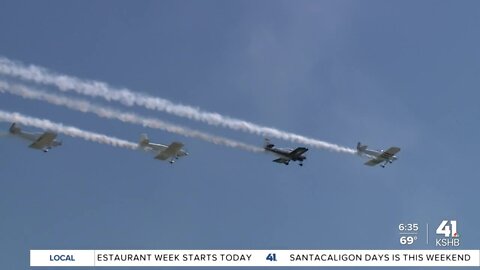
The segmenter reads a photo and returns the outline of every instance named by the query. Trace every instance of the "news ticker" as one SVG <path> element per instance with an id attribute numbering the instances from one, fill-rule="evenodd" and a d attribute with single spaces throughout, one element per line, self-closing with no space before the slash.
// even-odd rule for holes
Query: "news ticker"
<path id="1" fill-rule="evenodd" d="M 402 266 L 427 267 L 431 266 L 454 267 L 480 267 L 480 250 L 30 250 L 30 267 L 50 267 L 54 266 L 75 267 L 169 267 L 175 266 L 182 267 L 211 267 L 215 266 L 232 267 L 256 267 L 309 266 L 320 267 L 343 266 L 361 267 L 370 266 L 386 266 L 397 267 Z"/>

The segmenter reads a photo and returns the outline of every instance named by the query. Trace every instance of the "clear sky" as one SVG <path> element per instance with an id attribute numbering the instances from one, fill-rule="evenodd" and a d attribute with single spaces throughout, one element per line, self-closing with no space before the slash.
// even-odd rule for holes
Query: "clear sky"
<path id="1" fill-rule="evenodd" d="M 157 142 L 183 141 L 191 155 L 172 165 L 155 160 L 152 155 L 61 136 L 65 145 L 46 154 L 29 149 L 26 142 L 13 138 L 0 138 L 0 269 L 27 269 L 30 249 L 402 249 L 397 229 L 400 222 L 412 222 L 435 227 L 444 219 L 457 219 L 462 249 L 478 249 L 480 241 L 478 142 L 480 135 L 479 77 L 480 63 L 480 3 L 476 1 L 15 1 L 0 2 L 0 55 L 82 78 L 97 80 L 215 112 L 350 147 L 361 141 L 374 148 L 402 147 L 398 161 L 385 169 L 363 166 L 365 160 L 353 155 L 330 152 L 311 148 L 304 166 L 275 164 L 271 155 L 245 152 L 138 126 L 103 119 L 43 103 L 0 94 L 0 110 L 19 112 L 134 141 L 144 132 Z M 261 146 L 263 137 L 210 126 L 142 108 L 125 109 Z M 414 248 L 435 249 L 421 238 Z M 275 140 L 279 146 L 296 147 L 291 142 Z M 0 123 L 0 128 L 6 131 L 10 123 Z"/>

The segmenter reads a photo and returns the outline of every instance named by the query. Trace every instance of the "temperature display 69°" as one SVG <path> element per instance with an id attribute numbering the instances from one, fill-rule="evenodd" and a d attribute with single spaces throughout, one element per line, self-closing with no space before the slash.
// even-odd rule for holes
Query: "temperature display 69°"
<path id="1" fill-rule="evenodd" d="M 403 245 L 412 245 L 418 238 L 419 225 L 416 223 L 402 223 L 398 225 L 398 228 L 400 236 L 400 244 Z"/>

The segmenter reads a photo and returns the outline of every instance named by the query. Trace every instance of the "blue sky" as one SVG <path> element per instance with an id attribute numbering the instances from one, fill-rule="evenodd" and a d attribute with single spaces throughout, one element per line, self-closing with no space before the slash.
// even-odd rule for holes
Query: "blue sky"
<path id="1" fill-rule="evenodd" d="M 351 147 L 360 140 L 374 148 L 402 147 L 399 161 L 385 169 L 365 167 L 359 157 L 311 149 L 304 167 L 274 164 L 272 156 L 245 152 L 138 126 L 130 125 L 8 95 L 0 95 L 0 109 L 15 111 L 134 141 L 145 131 L 154 140 L 166 143 L 182 139 L 191 155 L 174 165 L 158 162 L 148 155 L 62 136 L 65 145 L 46 154 L 28 149 L 25 142 L 11 138 L 0 139 L 0 249 L 0 265 L 6 269 L 27 268 L 29 249 L 399 249 L 397 226 L 402 222 L 438 224 L 442 219 L 457 219 L 463 249 L 478 249 L 480 241 L 478 206 L 479 174 L 478 170 L 480 99 L 477 89 L 480 79 L 476 72 L 480 69 L 479 3 L 475 1 L 98 1 L 2 1 L 0 8 L 0 55 L 82 78 L 93 79 L 234 117 Z M 197 123 L 158 112 L 135 108 L 136 112 L 261 146 L 263 138 Z M 419 241 L 413 248 L 434 249 Z M 296 146 L 288 142 L 276 141 L 277 145 Z M 1 122 L 0 128 L 6 130 L 10 124 Z"/>

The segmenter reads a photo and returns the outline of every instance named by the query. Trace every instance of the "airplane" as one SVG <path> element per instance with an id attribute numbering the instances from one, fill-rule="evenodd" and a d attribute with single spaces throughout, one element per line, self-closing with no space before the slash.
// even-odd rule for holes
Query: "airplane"
<path id="1" fill-rule="evenodd" d="M 297 147 L 295 150 L 291 149 L 279 148 L 275 147 L 275 145 L 271 143 L 269 139 L 265 139 L 265 144 L 264 148 L 266 151 L 274 153 L 274 154 L 280 158 L 273 160 L 273 162 L 282 163 L 288 166 L 290 161 L 299 161 L 299 165 L 303 167 L 303 162 L 306 158 L 306 156 L 302 154 L 308 151 L 308 149 L 304 147 Z"/>
<path id="2" fill-rule="evenodd" d="M 387 150 L 386 151 L 382 150 L 375 150 L 367 149 L 367 145 L 362 145 L 359 141 L 357 144 L 357 154 L 366 156 L 371 159 L 365 163 L 365 165 L 372 166 L 374 166 L 381 163 L 381 167 L 385 168 L 386 165 L 398 159 L 398 158 L 394 155 L 400 151 L 400 147 L 391 147 Z"/>
<path id="3" fill-rule="evenodd" d="M 46 153 L 54 147 L 62 145 L 62 141 L 56 140 L 57 134 L 53 132 L 49 131 L 42 133 L 31 133 L 22 131 L 19 126 L 15 123 L 13 123 L 10 128 L 9 131 L 10 134 L 29 141 L 34 142 L 28 147 L 35 149 L 42 150 Z"/>
<path id="4" fill-rule="evenodd" d="M 145 151 L 150 152 L 154 152 L 156 156 L 155 155 L 155 159 L 164 160 L 170 159 L 169 163 L 172 164 L 180 157 L 189 155 L 188 153 L 181 148 L 185 145 L 179 142 L 172 142 L 169 146 L 165 145 L 156 143 L 151 143 L 146 133 L 141 135 L 139 143 L 139 148 Z"/>

